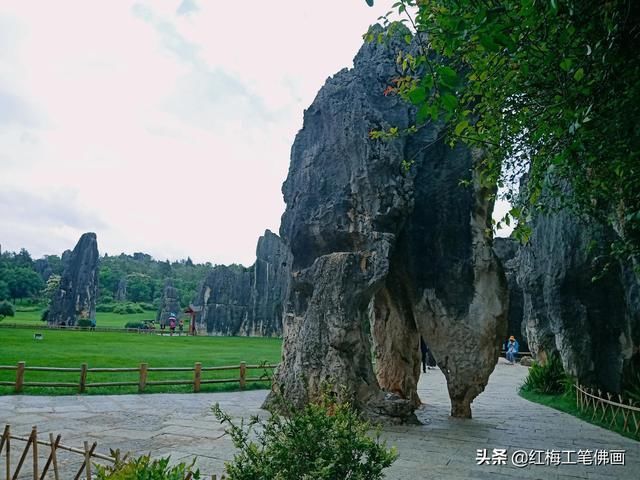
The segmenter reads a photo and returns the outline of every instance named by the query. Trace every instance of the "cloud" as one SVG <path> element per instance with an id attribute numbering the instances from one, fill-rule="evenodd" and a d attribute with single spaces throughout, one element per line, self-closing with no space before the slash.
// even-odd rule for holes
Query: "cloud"
<path id="1" fill-rule="evenodd" d="M 188 15 L 196 12 L 200 10 L 195 1 L 193 0 L 183 0 L 177 9 L 176 12 L 177 15 Z"/>
<path id="2" fill-rule="evenodd" d="M 78 200 L 77 193 L 67 190 L 41 195 L 26 191 L 3 188 L 0 192 L 0 216 L 4 223 L 21 223 L 26 219 L 42 227 L 70 228 L 76 230 L 98 229 L 105 228 L 105 224 L 95 212 L 90 212 L 81 208 Z"/>
<path id="3" fill-rule="evenodd" d="M 38 119 L 34 110 L 29 106 L 27 102 L 17 96 L 4 92 L 0 91 L 0 128 L 10 125 L 15 125 L 32 128 L 41 126 L 42 122 Z"/>

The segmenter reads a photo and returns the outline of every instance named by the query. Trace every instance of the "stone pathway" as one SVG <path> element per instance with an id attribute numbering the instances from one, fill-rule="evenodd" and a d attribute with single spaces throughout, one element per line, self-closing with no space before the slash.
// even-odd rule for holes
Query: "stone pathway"
<path id="1" fill-rule="evenodd" d="M 506 478 L 543 479 L 637 479 L 640 468 L 640 444 L 557 411 L 527 401 L 517 396 L 517 389 L 526 375 L 526 367 L 504 365 L 501 361 L 497 366 L 486 390 L 473 404 L 474 420 L 458 420 L 449 417 L 449 402 L 443 375 L 436 369 L 422 375 L 419 386 L 420 396 L 426 404 L 417 413 L 424 425 L 387 427 L 382 434 L 388 443 L 397 447 L 400 457 L 389 471 L 386 478 L 400 480 L 443 479 L 499 479 Z M 202 472 L 209 475 L 223 473 L 225 460 L 232 458 L 234 449 L 210 411 L 210 405 L 218 401 L 224 410 L 236 417 L 264 413 L 258 408 L 265 396 L 265 390 L 214 394 L 167 394 L 45 397 L 37 396 L 0 396 L 0 426 L 10 422 L 14 433 L 27 435 L 33 424 L 43 433 L 61 433 L 65 445 L 80 446 L 84 440 L 98 441 L 98 451 L 106 454 L 111 447 L 138 454 L 150 453 L 154 456 L 171 455 L 173 460 L 189 461 L 195 455 Z M 626 451 L 626 465 L 572 465 L 515 467 L 511 462 L 511 454 L 516 450 L 608 450 L 621 449 Z M 507 449 L 507 465 L 477 465 L 477 449 L 486 449 L 490 458 L 494 449 Z M 68 472 L 78 464 L 79 456 L 68 456 L 63 459 L 63 468 Z M 4 459 L 0 457 L 0 468 L 4 468 Z"/>

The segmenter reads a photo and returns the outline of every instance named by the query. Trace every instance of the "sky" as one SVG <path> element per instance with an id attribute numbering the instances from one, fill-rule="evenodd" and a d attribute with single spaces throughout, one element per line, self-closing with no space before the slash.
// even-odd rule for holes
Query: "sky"
<path id="1" fill-rule="evenodd" d="M 393 2 L 379 0 L 372 9 L 362 0 L 291 0 L 234 2 L 214 0 L 57 0 L 2 0 L 0 6 L 0 242 L 3 251 L 27 248 L 35 258 L 73 248 L 82 232 L 96 231 L 101 254 L 145 252 L 161 260 L 191 257 L 196 262 L 253 264 L 257 239 L 268 228 L 277 233 L 284 205 L 280 188 L 287 175 L 291 143 L 302 124 L 302 115 L 328 77 L 351 64 L 366 30 Z"/>

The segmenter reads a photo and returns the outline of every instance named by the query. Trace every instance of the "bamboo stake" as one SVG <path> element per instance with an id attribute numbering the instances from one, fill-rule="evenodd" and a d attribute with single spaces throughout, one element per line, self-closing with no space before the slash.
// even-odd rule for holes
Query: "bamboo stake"
<path id="1" fill-rule="evenodd" d="M 38 480 L 38 452 L 37 431 L 37 427 L 33 425 L 32 429 L 33 443 L 32 451 L 33 457 L 33 480 Z"/>
<path id="2" fill-rule="evenodd" d="M 57 467 L 56 448 L 59 443 L 61 439 L 61 435 L 57 436 L 54 442 L 53 434 L 49 432 L 49 438 L 50 442 L 51 450 L 40 477 L 40 480 L 44 480 L 46 474 L 48 470 L 52 463 L 54 467 L 54 474 L 56 479 L 58 478 L 57 471 Z"/>
<path id="3" fill-rule="evenodd" d="M 28 453 L 30 447 L 33 441 L 33 429 L 32 432 L 27 441 L 27 444 L 22 454 L 16 469 L 12 478 L 12 480 L 16 480 L 18 479 L 18 475 L 25 460 Z"/>

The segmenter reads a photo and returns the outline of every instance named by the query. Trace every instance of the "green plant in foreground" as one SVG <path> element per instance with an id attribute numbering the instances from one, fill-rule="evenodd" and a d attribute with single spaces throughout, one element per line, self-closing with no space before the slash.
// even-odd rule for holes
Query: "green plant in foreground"
<path id="1" fill-rule="evenodd" d="M 536 362 L 529 368 L 529 372 L 522 387 L 521 388 L 526 391 L 548 394 L 555 394 L 569 392 L 573 383 L 573 379 L 565 373 L 562 363 L 558 355 L 551 355 L 548 359 L 546 363 L 542 364 Z"/>
<path id="2" fill-rule="evenodd" d="M 217 419 L 228 426 L 225 431 L 239 450 L 232 462 L 225 463 L 229 480 L 287 480 L 291 479 L 310 480 L 375 480 L 384 478 L 383 470 L 391 465 L 398 458 L 394 448 L 387 449 L 385 443 L 380 441 L 380 430 L 375 430 L 373 437 L 369 432 L 372 425 L 362 420 L 349 404 L 339 404 L 330 399 L 317 404 L 310 404 L 300 410 L 292 411 L 286 416 L 275 413 L 265 421 L 254 416 L 246 425 L 243 419 L 238 426 L 216 403 L 212 409 Z"/>
<path id="3" fill-rule="evenodd" d="M 108 466 L 104 466 L 96 465 L 97 473 L 96 480 L 184 480 L 187 475 L 191 472 L 193 480 L 200 480 L 200 475 L 199 470 L 192 471 L 196 459 L 190 464 L 181 463 L 169 467 L 170 457 L 166 457 L 158 459 L 152 460 L 149 455 L 144 455 L 137 458 L 127 459 L 122 457 L 119 450 L 112 451 L 111 455 L 116 459 L 114 465 Z"/>

